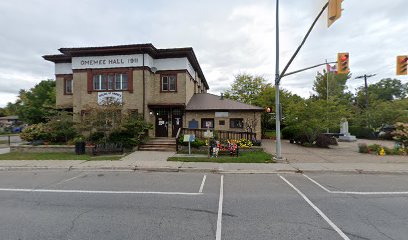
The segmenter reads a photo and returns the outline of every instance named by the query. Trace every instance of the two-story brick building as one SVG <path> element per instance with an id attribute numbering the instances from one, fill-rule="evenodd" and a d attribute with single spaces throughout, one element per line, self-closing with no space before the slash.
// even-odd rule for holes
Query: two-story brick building
<path id="1" fill-rule="evenodd" d="M 142 114 L 145 120 L 154 124 L 154 129 L 149 132 L 149 136 L 162 137 L 175 136 L 179 127 L 189 127 L 186 117 L 186 108 L 194 94 L 206 94 L 209 87 L 195 54 L 192 48 L 157 49 L 151 44 L 136 44 L 130 45 L 99 47 L 67 48 L 58 49 L 62 54 L 42 56 L 47 60 L 55 63 L 56 87 L 57 96 L 56 103 L 58 108 L 72 111 L 77 118 L 83 115 L 90 107 L 103 104 L 106 99 L 114 99 L 122 104 L 124 112 Z M 246 110 L 244 105 L 240 105 L 240 109 L 235 109 L 243 112 L 244 115 L 253 112 L 259 117 L 259 128 L 255 130 L 260 133 L 260 113 L 262 109 L 248 105 Z M 241 114 L 241 118 L 235 119 L 232 127 L 240 126 L 244 119 Z M 216 114 L 216 109 L 212 112 L 206 111 L 205 118 L 211 120 L 211 116 Z M 222 109 L 223 113 L 229 111 L 227 106 Z M 213 123 L 211 127 L 217 129 L 217 125 Z M 194 109 L 189 109 L 190 113 L 194 113 Z M 225 125 L 221 129 L 229 129 Z"/>

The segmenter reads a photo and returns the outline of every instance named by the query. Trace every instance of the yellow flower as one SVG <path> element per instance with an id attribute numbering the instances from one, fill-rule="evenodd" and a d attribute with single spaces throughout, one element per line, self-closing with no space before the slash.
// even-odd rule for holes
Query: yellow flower
<path id="1" fill-rule="evenodd" d="M 385 156 L 385 152 L 384 148 L 381 148 L 379 152 L 380 157 L 381 156 Z"/>

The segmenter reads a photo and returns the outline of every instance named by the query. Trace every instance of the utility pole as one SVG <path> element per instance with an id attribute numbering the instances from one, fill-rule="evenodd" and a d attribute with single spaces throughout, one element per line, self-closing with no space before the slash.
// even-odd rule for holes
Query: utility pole
<path id="1" fill-rule="evenodd" d="M 375 74 L 368 75 L 364 74 L 364 75 L 356 77 L 355 79 L 359 79 L 364 78 L 365 84 L 365 106 L 367 110 L 369 104 L 368 99 L 368 87 L 367 78 L 373 77 L 377 75 Z"/>
<path id="2" fill-rule="evenodd" d="M 332 69 L 328 69 L 326 76 L 326 106 L 328 109 L 329 95 L 329 78 L 330 70 Z M 329 120 L 329 116 L 327 108 L 326 110 L 326 119 L 328 123 Z M 326 70 L 327 68 L 327 64 L 328 66 L 327 60 L 326 58 Z M 329 133 L 329 126 L 327 129 L 327 133 Z"/>

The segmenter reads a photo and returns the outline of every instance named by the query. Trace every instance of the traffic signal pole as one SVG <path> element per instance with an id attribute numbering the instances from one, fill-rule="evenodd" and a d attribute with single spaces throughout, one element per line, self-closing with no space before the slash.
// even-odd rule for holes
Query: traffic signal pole
<path id="1" fill-rule="evenodd" d="M 276 0 L 276 58 L 275 79 L 275 92 L 276 90 L 275 99 L 275 108 L 276 130 L 276 152 L 275 159 L 278 160 L 282 160 L 281 151 L 281 143 L 280 122 L 280 118 L 281 120 L 280 111 L 280 87 L 279 89 L 280 83 L 279 62 L 279 0 Z"/>
<path id="2" fill-rule="evenodd" d="M 276 151 L 275 160 L 282 160 L 281 151 L 281 137 L 280 124 L 281 120 L 280 111 L 280 98 L 279 94 L 280 80 L 284 77 L 287 70 L 306 41 L 312 30 L 320 17 L 328 6 L 329 2 L 326 3 L 316 18 L 307 32 L 301 43 L 298 47 L 293 55 L 281 73 L 279 73 L 279 0 L 276 0 L 276 63 L 275 86 L 276 94 L 275 98 L 276 108 L 275 106 L 276 126 Z"/>

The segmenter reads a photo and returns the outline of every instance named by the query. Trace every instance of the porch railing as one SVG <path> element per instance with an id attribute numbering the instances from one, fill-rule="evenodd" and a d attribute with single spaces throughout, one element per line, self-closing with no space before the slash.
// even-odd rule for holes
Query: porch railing
<path id="1" fill-rule="evenodd" d="M 223 140 L 236 139 L 236 140 L 243 139 L 249 140 L 256 139 L 256 133 L 250 132 L 229 131 L 221 130 L 213 130 L 215 135 L 219 140 Z M 194 134 L 196 138 L 200 138 L 204 139 L 204 133 L 208 130 L 206 129 L 197 129 L 181 128 L 180 136 L 181 135 L 190 134 Z"/>

